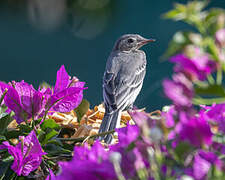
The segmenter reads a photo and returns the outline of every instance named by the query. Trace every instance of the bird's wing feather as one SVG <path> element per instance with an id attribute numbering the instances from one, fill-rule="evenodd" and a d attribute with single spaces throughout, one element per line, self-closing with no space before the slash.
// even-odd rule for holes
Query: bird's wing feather
<path id="1" fill-rule="evenodd" d="M 112 60 L 107 63 L 106 70 L 104 75 L 103 90 L 103 94 L 104 100 L 107 106 L 114 110 L 117 109 L 121 109 L 125 108 L 124 105 L 127 100 L 132 96 L 135 89 L 142 85 L 143 80 L 145 75 L 146 62 L 146 58 L 145 55 L 139 56 L 138 57 L 139 58 L 143 58 L 137 60 L 136 56 L 129 56 L 131 55 L 123 57 L 123 61 L 126 61 L 122 63 L 118 62 L 121 61 L 120 56 L 115 56 Z"/>

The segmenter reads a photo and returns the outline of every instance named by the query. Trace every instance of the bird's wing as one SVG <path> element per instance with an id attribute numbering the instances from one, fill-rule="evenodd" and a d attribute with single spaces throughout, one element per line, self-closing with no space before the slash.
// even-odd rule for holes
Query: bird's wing
<path id="1" fill-rule="evenodd" d="M 107 67 L 104 75 L 103 88 L 103 95 L 106 106 L 110 107 L 113 110 L 119 109 L 123 110 L 125 107 L 124 106 L 129 99 L 133 96 L 137 96 L 137 94 L 134 94 L 135 90 L 141 86 L 145 75 L 146 69 L 146 59 L 145 55 L 141 55 L 143 56 L 138 56 L 139 60 L 136 56 L 126 56 L 124 62 L 119 62 L 121 61 L 120 57 L 114 57 Z"/>

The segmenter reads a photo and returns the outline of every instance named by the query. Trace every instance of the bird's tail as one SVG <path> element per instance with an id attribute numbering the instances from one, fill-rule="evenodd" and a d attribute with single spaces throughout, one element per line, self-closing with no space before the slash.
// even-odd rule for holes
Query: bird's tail
<path id="1" fill-rule="evenodd" d="M 113 130 L 117 127 L 119 126 L 120 121 L 121 111 L 117 111 L 119 110 L 115 111 L 111 113 L 105 113 L 104 117 L 101 124 L 99 131 L 99 133 L 105 132 Z M 101 135 L 100 140 L 103 140 L 104 138 L 105 143 L 110 143 L 112 139 L 112 134 L 110 134 L 108 135 L 102 136 Z"/>

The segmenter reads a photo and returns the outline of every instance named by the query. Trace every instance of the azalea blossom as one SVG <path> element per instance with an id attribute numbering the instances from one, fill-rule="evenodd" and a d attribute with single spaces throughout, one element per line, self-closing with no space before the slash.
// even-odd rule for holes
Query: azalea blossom
<path id="1" fill-rule="evenodd" d="M 9 154 L 10 154 L 14 157 L 14 161 L 11 167 L 11 169 L 15 171 L 18 176 L 24 175 L 22 176 L 28 176 L 30 172 L 31 172 L 37 169 L 40 165 L 42 161 L 42 156 L 46 154 L 42 149 L 40 144 L 34 131 L 31 131 L 29 135 L 25 137 L 24 136 L 20 137 L 20 143 L 15 146 L 10 145 L 8 141 L 4 141 L 0 147 L 0 149 L 8 149 Z"/>

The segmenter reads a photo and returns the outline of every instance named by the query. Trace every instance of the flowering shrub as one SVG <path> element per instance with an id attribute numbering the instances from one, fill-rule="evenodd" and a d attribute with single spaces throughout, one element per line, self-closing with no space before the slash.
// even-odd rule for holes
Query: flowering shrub
<path id="1" fill-rule="evenodd" d="M 76 108 L 81 102 L 83 97 L 84 83 L 79 81 L 76 77 L 70 78 L 65 69 L 64 65 L 57 71 L 57 76 L 56 83 L 54 88 L 46 87 L 41 88 L 40 86 L 38 90 L 34 90 L 33 86 L 23 81 L 19 82 L 12 81 L 7 84 L 3 82 L 0 82 L 1 107 L 0 108 L 0 130 L 1 128 L 0 137 L 0 143 L 1 141 L 0 149 L 1 167 L 8 166 L 13 162 L 11 169 L 15 172 L 17 176 L 28 176 L 33 171 L 38 169 L 45 162 L 43 155 L 50 154 L 52 153 L 47 153 L 47 146 L 58 142 L 54 138 L 59 135 L 60 129 L 59 125 L 51 119 L 47 119 L 47 115 L 57 111 L 58 112 L 68 112 Z M 1 176 L 7 179 L 14 178 L 13 173 L 10 169 L 5 169 L 3 168 Z M 14 118 L 18 124 L 17 128 L 14 130 L 9 130 L 7 127 Z M 11 141 L 15 138 L 21 140 L 18 144 Z M 44 173 L 44 168 L 41 172 Z"/>
<path id="2" fill-rule="evenodd" d="M 203 1 L 193 1 L 186 5 L 176 4 L 174 9 L 165 14 L 166 18 L 183 21 L 193 26 L 198 32 L 179 32 L 174 35 L 166 55 L 174 65 L 174 72 L 171 79 L 167 78 L 162 83 L 164 90 L 165 96 L 171 100 L 172 104 L 164 107 L 160 115 L 153 115 L 135 110 L 129 112 L 136 125 L 127 124 L 124 128 L 116 129 L 119 143 L 103 146 L 96 138 L 92 145 L 83 142 L 80 146 L 65 142 L 69 139 L 59 138 L 63 129 L 53 120 L 47 117 L 54 112 L 68 112 L 78 107 L 83 97 L 84 83 L 74 77 L 71 79 L 63 66 L 58 70 L 56 83 L 53 89 L 48 87 L 36 89 L 24 81 L 7 83 L 0 82 L 0 93 L 1 97 L 0 106 L 0 139 L 1 177 L 7 179 L 12 179 L 16 176 L 49 179 L 65 179 L 69 180 L 76 179 L 117 179 L 121 180 L 130 179 L 154 180 L 165 179 L 169 180 L 176 179 L 194 179 L 198 180 L 211 179 L 223 179 L 225 174 L 225 90 L 223 84 L 223 73 L 225 69 L 225 19 L 224 9 L 203 10 L 207 3 Z M 6 127 L 15 118 L 18 124 L 16 130 L 11 131 Z M 19 143 L 13 143 L 12 138 L 19 139 Z"/>

